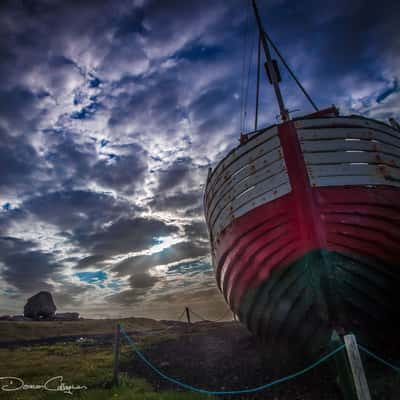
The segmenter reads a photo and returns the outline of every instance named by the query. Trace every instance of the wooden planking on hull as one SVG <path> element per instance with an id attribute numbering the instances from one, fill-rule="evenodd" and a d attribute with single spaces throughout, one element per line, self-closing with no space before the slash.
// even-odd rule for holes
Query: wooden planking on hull
<path id="1" fill-rule="evenodd" d="M 299 121 L 278 125 L 278 131 L 291 189 L 277 197 L 263 198 L 259 196 L 257 202 L 243 202 L 241 213 L 226 212 L 226 205 L 219 214 L 225 219 L 217 226 L 208 220 L 209 229 L 213 231 L 213 259 L 218 284 L 227 302 L 249 329 L 262 339 L 274 343 L 281 335 L 284 342 L 305 345 L 310 342 L 309 335 L 319 335 L 321 346 L 328 339 L 333 325 L 364 333 L 368 340 L 379 335 L 375 332 L 368 335 L 368 316 L 379 319 L 384 333 L 389 335 L 390 319 L 400 315 L 390 304 L 400 300 L 397 289 L 400 284 L 399 268 L 400 264 L 400 190 L 397 184 L 399 151 L 394 131 L 389 127 L 362 119 L 343 118 L 319 118 L 305 121 L 303 126 L 296 130 Z M 270 191 L 269 181 L 256 178 L 251 192 L 244 183 L 232 194 L 237 212 L 241 192 L 243 200 L 250 200 L 250 192 L 261 193 Z M 221 185 L 224 194 L 218 193 L 216 184 L 209 196 L 209 205 L 215 195 L 220 201 L 230 199 L 229 190 L 236 185 Z M 247 180 L 243 171 L 250 171 L 250 161 L 248 166 L 242 163 L 239 171 L 243 183 Z M 358 323 L 353 322 L 356 309 L 361 316 Z M 251 152 L 243 152 L 248 160 L 253 160 Z M 387 169 L 382 175 L 382 165 Z M 372 131 L 379 125 L 379 132 Z M 308 321 L 305 327 L 301 321 Z"/>

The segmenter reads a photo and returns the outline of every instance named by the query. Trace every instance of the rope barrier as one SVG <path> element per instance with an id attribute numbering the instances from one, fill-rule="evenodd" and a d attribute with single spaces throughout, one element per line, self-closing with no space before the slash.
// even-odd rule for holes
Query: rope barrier
<path id="1" fill-rule="evenodd" d="M 263 33 L 268 42 L 269 42 L 276 53 L 286 68 L 288 72 L 294 80 L 307 99 L 315 110 L 315 111 L 319 111 L 319 109 L 298 79 L 287 63 L 277 47 L 266 32 L 264 31 Z"/>
<path id="2" fill-rule="evenodd" d="M 226 318 L 231 312 L 229 309 L 224 315 L 216 320 L 211 321 L 213 322 L 219 322 Z"/>
<path id="3" fill-rule="evenodd" d="M 203 316 L 194 311 L 190 308 L 189 307 L 190 313 L 191 313 L 198 318 L 203 321 L 210 322 L 219 322 L 223 320 L 223 319 L 232 311 L 228 310 L 222 315 L 222 317 L 218 318 L 215 320 L 207 319 L 203 317 Z"/>
<path id="4" fill-rule="evenodd" d="M 208 321 L 213 322 L 211 321 L 206 319 L 197 313 L 195 312 L 190 308 L 189 307 L 190 312 L 195 316 L 201 320 L 204 321 Z"/>
<path id="5" fill-rule="evenodd" d="M 185 313 L 185 309 L 181 314 L 179 318 L 178 317 L 178 321 L 182 321 L 181 320 Z"/>
<path id="6" fill-rule="evenodd" d="M 386 361 L 382 358 L 378 356 L 363 346 L 359 344 L 358 346 L 360 350 L 361 350 L 373 358 L 389 367 L 393 369 L 397 372 L 399 373 L 400 372 L 400 368 Z"/>
<path id="7" fill-rule="evenodd" d="M 253 388 L 238 390 L 216 391 L 212 391 L 196 387 L 185 383 L 168 376 L 161 371 L 147 359 L 143 353 L 139 349 L 136 344 L 126 332 L 122 323 L 120 326 L 122 332 L 135 353 L 145 364 L 162 378 L 185 389 L 200 393 L 212 395 L 230 395 L 252 393 L 257 392 L 278 384 L 295 378 L 308 372 L 329 359 L 342 350 L 346 346 L 342 345 L 332 351 L 307 367 L 301 370 L 263 385 Z"/>

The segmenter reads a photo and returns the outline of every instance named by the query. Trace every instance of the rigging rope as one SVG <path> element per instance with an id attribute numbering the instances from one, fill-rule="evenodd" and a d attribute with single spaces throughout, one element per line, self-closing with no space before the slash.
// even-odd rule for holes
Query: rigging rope
<path id="1" fill-rule="evenodd" d="M 255 46 L 254 46 L 257 41 L 254 38 L 251 42 L 251 49 L 249 53 L 249 61 L 247 74 L 246 85 L 245 95 L 244 106 L 244 131 L 247 131 L 247 114 L 248 96 L 250 84 L 250 76 L 252 64 L 254 53 Z M 255 33 L 257 38 L 257 31 Z"/>
<path id="2" fill-rule="evenodd" d="M 246 25 L 243 37 L 243 45 L 242 60 L 241 83 L 240 106 L 240 132 L 243 132 L 244 110 L 244 94 L 245 76 L 246 62 L 247 54 L 247 50 L 249 27 L 249 10 L 247 7 L 246 16 Z"/>
<path id="3" fill-rule="evenodd" d="M 256 91 L 256 99 L 255 118 L 255 122 L 254 131 L 257 131 L 258 125 L 258 119 L 259 99 L 260 79 L 260 71 L 261 51 L 261 36 L 262 35 L 258 34 L 258 40 L 257 61 L 257 70 Z"/>
<path id="4" fill-rule="evenodd" d="M 266 32 L 264 30 L 263 32 L 264 36 L 271 45 L 274 50 L 289 73 L 301 90 L 305 96 L 311 104 L 316 111 L 319 111 L 319 109 L 309 95 L 298 79 L 285 60 L 277 47 Z"/>

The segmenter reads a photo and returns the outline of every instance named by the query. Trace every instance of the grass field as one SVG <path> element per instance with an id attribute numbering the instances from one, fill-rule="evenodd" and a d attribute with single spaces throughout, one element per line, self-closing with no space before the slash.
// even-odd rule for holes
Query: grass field
<path id="1" fill-rule="evenodd" d="M 188 399 L 199 400 L 211 397 L 181 392 L 155 392 L 151 386 L 144 380 L 131 378 L 122 373 L 120 377 L 120 383 L 118 387 L 112 387 L 112 344 L 80 344 L 76 342 L 47 345 L 23 345 L 16 347 L 0 348 L 0 377 L 16 377 L 22 379 L 26 385 L 43 385 L 48 379 L 62 375 L 65 385 L 86 386 L 88 389 L 72 390 L 73 395 L 60 392 L 51 392 L 40 389 L 19 390 L 11 392 L 0 390 L 0 399 L 15 400 L 55 400 L 71 398 L 85 400 L 108 400 L 112 399 L 131 400 L 153 399 L 170 400 L 174 399 L 179 400 Z M 93 321 L 87 320 L 74 322 L 4 322 L 0 323 L 1 341 L 21 339 L 36 339 L 48 336 L 112 333 L 117 321 L 113 320 Z M 163 328 L 163 325 L 156 321 L 143 319 L 127 319 L 122 321 L 128 331 L 143 330 Z M 137 339 L 143 348 L 157 341 L 162 341 L 175 338 L 171 333 L 161 333 L 156 335 L 142 337 Z M 122 371 L 133 355 L 131 350 L 126 344 L 122 342 L 120 366 Z M 0 383 L 0 388 L 7 383 L 3 379 Z"/>
<path id="2" fill-rule="evenodd" d="M 30 340 L 41 339 L 50 337 L 97 334 L 109 334 L 113 333 L 117 322 L 122 322 L 127 330 L 138 330 L 142 331 L 165 328 L 165 325 L 160 322 L 151 319 L 143 318 L 127 318 L 118 320 L 112 319 L 85 320 L 69 321 L 0 321 L 0 342 L 24 340 Z"/>

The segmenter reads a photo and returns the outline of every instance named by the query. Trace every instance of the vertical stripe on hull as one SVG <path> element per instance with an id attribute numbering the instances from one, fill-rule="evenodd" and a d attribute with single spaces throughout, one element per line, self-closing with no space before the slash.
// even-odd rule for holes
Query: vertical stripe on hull
<path id="1" fill-rule="evenodd" d="M 302 239 L 297 218 L 296 198 L 292 193 L 257 208 L 239 218 L 223 232 L 215 249 L 217 281 L 227 302 L 253 333 L 272 344 L 279 342 L 302 347 L 312 345 L 315 349 L 325 343 L 334 327 L 339 327 L 359 333 L 365 343 L 375 343 L 385 335 L 400 334 L 398 322 L 400 315 L 395 305 L 400 303 L 400 246 L 395 245 L 400 243 L 400 208 L 397 200 L 400 196 L 400 191 L 394 188 L 337 187 L 312 188 L 312 195 L 316 200 L 322 227 L 327 234 L 324 249 L 311 241 Z"/>
<path id="2" fill-rule="evenodd" d="M 283 163 L 279 164 L 287 173 L 286 189 L 265 201 L 249 202 L 241 213 L 232 212 L 229 220 L 225 218 L 217 229 L 213 229 L 213 219 L 209 209 L 218 193 L 216 182 L 224 180 L 225 161 L 219 164 L 207 185 L 205 207 L 211 238 L 214 265 L 218 284 L 228 304 L 252 332 L 272 345 L 280 343 L 286 346 L 317 350 L 327 344 L 332 329 L 337 328 L 355 332 L 364 343 L 374 346 L 399 335 L 400 268 L 400 139 L 397 132 L 384 124 L 364 118 L 342 117 L 289 121 L 271 129 L 275 142 L 278 135 Z M 241 175 L 256 172 L 259 165 L 254 164 L 255 149 L 269 139 L 261 133 L 238 150 L 241 164 L 228 180 L 245 180 Z M 246 194 L 267 191 L 274 181 L 259 181 L 254 178 Z M 234 209 L 236 199 L 226 195 L 223 206 Z M 226 168 L 235 166 L 235 152 L 228 154 Z M 244 195 L 239 195 L 240 201 L 245 200 Z"/>

